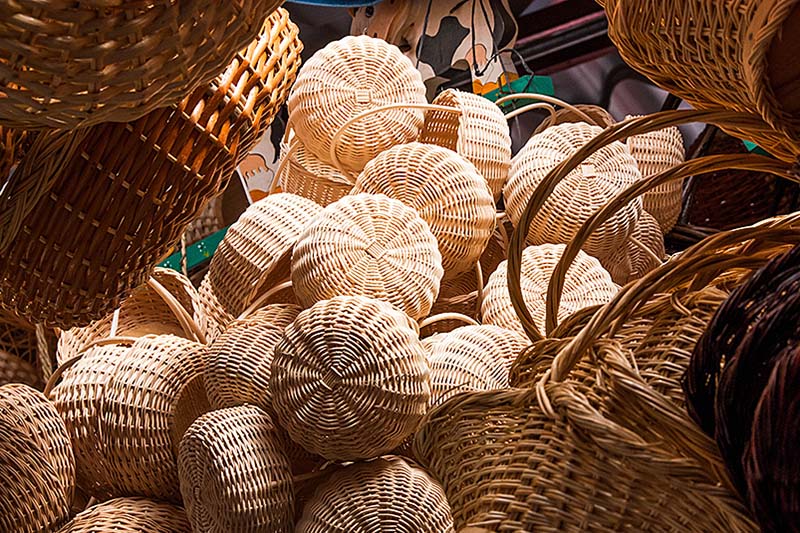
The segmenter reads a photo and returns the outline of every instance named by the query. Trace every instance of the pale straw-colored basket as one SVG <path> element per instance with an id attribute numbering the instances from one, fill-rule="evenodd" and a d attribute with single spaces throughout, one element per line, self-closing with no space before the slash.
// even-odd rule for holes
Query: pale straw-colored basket
<path id="1" fill-rule="evenodd" d="M 471 163 L 451 150 L 433 145 L 414 142 L 394 147 L 382 153 L 368 163 L 356 180 L 352 193 L 384 194 L 415 209 L 428 224 L 438 243 L 446 280 L 471 269 L 484 251 L 496 225 L 494 204 L 491 193 L 484 180 Z"/>
<path id="2" fill-rule="evenodd" d="M 307 198 L 324 207 L 350 193 L 354 183 L 352 179 L 339 171 L 335 167 L 324 162 L 307 150 L 301 140 L 295 136 L 289 136 L 288 141 L 281 143 L 281 158 L 275 179 L 281 191 Z"/>
<path id="3" fill-rule="evenodd" d="M 627 146 L 619 141 L 595 152 L 584 160 L 582 164 L 556 185 L 548 199 L 531 224 L 527 236 L 529 244 L 560 243 L 569 242 L 583 223 L 595 212 L 625 189 L 641 179 L 641 173 Z M 523 210 L 539 184 L 549 172 L 601 132 L 602 128 L 584 123 L 567 123 L 551 127 L 532 137 L 513 160 L 509 180 L 504 190 L 507 213 L 516 228 L 519 223 Z M 621 210 L 587 241 L 584 250 L 591 255 L 601 258 L 608 257 L 625 244 L 642 210 L 641 199 L 637 198 Z"/>
<path id="4" fill-rule="evenodd" d="M 559 321 L 584 308 L 608 302 L 615 296 L 619 289 L 597 259 L 581 251 L 571 266 L 564 283 L 564 290 L 558 314 Z M 547 244 L 525 248 L 522 255 L 521 287 L 524 300 L 541 335 L 545 335 L 545 298 L 552 273 L 565 248 L 563 244 Z M 525 334 L 512 304 L 508 289 L 507 262 L 504 261 L 490 278 L 484 292 L 482 311 L 484 323 L 491 324 Z"/>
<path id="5" fill-rule="evenodd" d="M 571 108 L 564 108 L 556 110 L 554 115 L 546 117 L 537 127 L 534 131 L 534 135 L 540 133 L 549 127 L 564 123 L 585 122 L 605 128 L 615 123 L 614 117 L 605 109 L 596 105 L 586 104 L 574 104 L 572 107 L 581 111 L 593 120 L 588 121 L 583 117 L 579 115 Z"/>
<path id="6" fill-rule="evenodd" d="M 300 314 L 293 324 L 286 328 L 284 337 L 276 347 L 272 365 L 271 389 L 274 409 L 280 423 L 294 440 L 308 450 L 331 460 L 352 460 L 376 457 L 393 449 L 412 433 L 425 412 L 430 396 L 429 369 L 426 352 L 420 343 L 416 324 L 406 315 L 385 302 L 358 296 L 340 296 L 317 304 Z"/>
<path id="7" fill-rule="evenodd" d="M 138 497 L 125 497 L 105 501 L 85 510 L 76 516 L 63 528 L 57 533 L 192 533 L 192 529 L 183 508 L 167 503 L 160 502 Z"/>
<path id="8" fill-rule="evenodd" d="M 425 88 L 420 74 L 398 48 L 381 40 L 366 36 L 348 36 L 340 40 L 332 42 L 312 56 L 299 74 L 288 101 L 291 125 L 307 149 L 325 163 L 334 164 L 331 154 L 333 136 L 349 119 L 369 109 L 390 104 L 425 104 Z M 392 109 L 371 116 L 346 131 L 334 152 L 345 169 L 357 172 L 380 152 L 394 145 L 416 140 L 423 126 L 423 112 L 415 109 Z"/>
<path id="9" fill-rule="evenodd" d="M 362 533 L 387 532 L 410 533 L 454 533 L 453 523 L 448 502 L 440 485 L 421 468 L 398 457 L 386 457 L 363 463 L 352 464 L 332 474 L 317 490 L 306 506 L 295 530 L 299 533 L 326 533 L 335 532 Z"/>
<path id="10" fill-rule="evenodd" d="M 304 307 L 340 295 L 358 295 L 385 300 L 415 319 L 427 316 L 438 295 L 443 272 L 441 258 L 436 239 L 425 222 L 414 209 L 384 195 L 359 194 L 345 197 L 325 208 L 300 236 L 292 256 L 291 274 L 295 293 Z"/>
<path id="11" fill-rule="evenodd" d="M 448 88 L 434 99 L 433 104 L 452 107 L 460 111 L 459 115 L 434 109 L 427 112 L 425 118 L 425 127 L 420 138 L 420 142 L 433 144 L 453 150 L 474 164 L 479 173 L 484 177 L 496 202 L 499 198 L 508 176 L 511 160 L 511 142 L 508 125 L 499 107 L 484 97 L 471 93 Z"/>
<path id="12" fill-rule="evenodd" d="M 180 442 L 178 457 L 178 468 L 184 504 L 193 531 L 208 533 L 254 533 L 263 532 L 288 533 L 292 531 L 294 515 L 294 490 L 290 463 L 270 416 L 255 406 L 242 406 L 213 411 L 198 418 L 187 430 Z"/>
<path id="13" fill-rule="evenodd" d="M 610 258 L 603 261 L 614 282 L 622 285 L 640 278 L 663 263 L 666 258 L 664 239 L 661 228 L 657 220 L 647 211 L 643 211 L 626 245 Z"/>

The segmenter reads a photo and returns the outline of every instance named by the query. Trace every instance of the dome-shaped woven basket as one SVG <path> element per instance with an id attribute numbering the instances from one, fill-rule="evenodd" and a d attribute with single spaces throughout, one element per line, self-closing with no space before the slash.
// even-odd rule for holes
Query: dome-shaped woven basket
<path id="1" fill-rule="evenodd" d="M 202 345 L 185 339 L 167 335 L 142 337 L 129 347 L 114 345 L 89 348 L 75 364 L 63 372 L 63 380 L 51 390 L 54 402 L 65 423 L 75 451 L 79 488 L 99 499 L 124 494 L 178 501 L 180 497 L 176 459 L 176 446 L 185 429 L 201 414 L 209 409 L 202 380 Z"/>
<path id="2" fill-rule="evenodd" d="M 642 211 L 633 232 L 625 246 L 619 250 L 613 256 L 602 261 L 615 283 L 622 285 L 642 277 L 655 268 L 661 265 L 666 256 L 664 240 L 661 227 L 656 219 L 646 211 Z"/>
<path id="3" fill-rule="evenodd" d="M 606 303 L 612 299 L 619 289 L 597 259 L 581 251 L 568 270 L 558 314 L 559 321 L 584 308 Z M 564 250 L 565 245 L 544 245 L 526 247 L 522 254 L 521 287 L 524 301 L 540 333 L 545 335 L 545 298 L 552 273 Z M 513 307 L 508 289 L 507 268 L 507 261 L 503 261 L 492 275 L 485 289 L 482 310 L 484 322 L 525 334 Z"/>
<path id="4" fill-rule="evenodd" d="M 297 40 L 297 29 L 281 8 L 266 21 L 259 38 L 233 57 L 226 71 L 208 85 L 198 88 L 178 105 L 161 108 L 130 124 L 109 123 L 90 128 L 75 155 L 63 166 L 50 192 L 34 207 L 20 232 L 0 259 L 0 303 L 35 321 L 63 328 L 84 325 L 109 313 L 129 290 L 146 280 L 156 264 L 178 240 L 188 223 L 221 188 L 282 103 L 297 67 L 300 46 Z"/>
<path id="5" fill-rule="evenodd" d="M 132 4 L 120 2 L 90 2 L 77 5 L 61 2 L 40 4 L 5 0 L 0 8 L 3 14 L 0 24 L 0 92 L 4 97 L 0 102 L 0 124 L 16 128 L 77 128 L 105 122 L 126 122 L 135 120 L 154 109 L 176 103 L 199 84 L 207 82 L 222 71 L 233 53 L 255 37 L 264 16 L 281 3 L 274 0 L 236 0 L 220 3 L 209 0 L 161 2 L 146 0 Z"/>
<path id="6" fill-rule="evenodd" d="M 183 509 L 177 506 L 136 497 L 126 497 L 106 501 L 89 508 L 77 515 L 71 522 L 61 529 L 59 533 L 192 533 L 191 527 Z"/>
<path id="7" fill-rule="evenodd" d="M 641 179 L 641 174 L 627 146 L 618 141 L 595 152 L 558 184 L 532 222 L 527 237 L 529 244 L 560 243 L 569 242 L 583 223 L 593 214 L 618 194 Z M 513 160 L 509 180 L 504 190 L 507 213 L 516 227 L 527 203 L 537 187 L 550 171 L 601 132 L 601 128 L 583 123 L 567 123 L 551 127 L 537 135 L 533 136 Z M 637 198 L 622 209 L 589 238 L 584 248 L 588 254 L 601 258 L 608 257 L 623 246 L 633 229 L 642 209 L 641 199 Z"/>
<path id="8" fill-rule="evenodd" d="M 443 272 L 441 258 L 436 239 L 425 222 L 414 209 L 383 195 L 360 194 L 345 197 L 325 208 L 299 238 L 292 257 L 292 279 L 296 296 L 305 307 L 338 295 L 358 295 L 385 300 L 415 319 L 427 316 L 438 295 Z"/>
<path id="9" fill-rule="evenodd" d="M 537 127 L 534 131 L 534 135 L 538 134 L 552 126 L 567 123 L 586 122 L 585 118 L 578 115 L 571 108 L 562 108 L 555 111 L 554 115 L 548 115 Z M 601 107 L 589 104 L 574 104 L 573 107 L 581 111 L 587 115 L 594 121 L 590 124 L 605 128 L 612 125 L 616 122 L 613 116 L 605 109 Z"/>
<path id="10" fill-rule="evenodd" d="M 278 533 L 291 532 L 294 518 L 294 492 L 290 462 L 269 416 L 255 406 L 242 406 L 210 412 L 197 419 L 187 430 L 180 443 L 178 458 L 181 487 L 186 511 L 194 531 L 212 533 L 236 532 L 240 533 L 268 531 Z"/>
<path id="11" fill-rule="evenodd" d="M 317 304 L 302 313 L 286 330 L 283 338 L 275 349 L 271 380 L 274 409 L 280 422 L 294 441 L 311 451 L 331 460 L 350 460 L 375 457 L 396 447 L 413 431 L 424 414 L 430 397 L 429 370 L 426 352 L 418 339 L 415 324 L 408 316 L 384 302 L 357 296 L 341 296 Z"/>
<path id="12" fill-rule="evenodd" d="M 364 463 L 353 464 L 335 473 L 320 486 L 307 504 L 296 528 L 297 533 L 324 533 L 337 532 L 360 533 L 390 532 L 405 533 L 454 533 L 454 529 L 449 506 L 441 486 L 423 470 L 398 457 L 387 457 Z"/>
<path id="13" fill-rule="evenodd" d="M 26 385 L 11 384 L 0 387 L 0 529 L 12 533 L 30 533 L 54 530 L 68 519 L 75 487 L 75 462 L 69 437 L 63 423 L 53 405 L 39 392 Z"/>
<path id="14" fill-rule="evenodd" d="M 444 335 L 431 345 L 429 359 L 431 370 L 431 407 L 441 404 L 451 397 L 465 391 L 478 391 L 509 388 L 509 370 L 516 357 L 529 343 L 527 338 L 513 331 L 490 325 L 460 327 Z"/>
<path id="15" fill-rule="evenodd" d="M 383 105 L 408 103 L 425 104 L 425 88 L 420 74 L 398 48 L 381 40 L 366 36 L 348 36 L 330 43 L 311 57 L 298 76 L 288 103 L 291 124 L 307 149 L 325 163 L 336 164 L 331 158 L 331 146 L 334 136 L 348 120 L 363 112 Z M 343 135 L 335 150 L 339 161 L 349 171 L 358 172 L 376 155 L 392 146 L 416 140 L 423 126 L 423 112 L 415 109 L 392 109 L 371 115 L 351 126 Z"/>
<path id="16" fill-rule="evenodd" d="M 353 187 L 353 180 L 343 174 L 334 167 L 322 161 L 307 150 L 301 141 L 295 136 L 287 143 L 281 143 L 281 170 L 277 178 L 282 191 L 307 198 L 324 207 L 338 200 L 349 193 Z"/>
<path id="17" fill-rule="evenodd" d="M 643 178 L 647 178 L 676 166 L 685 161 L 685 152 L 683 138 L 678 128 L 674 126 L 668 128 L 628 138 L 627 143 L 632 155 L 636 161 Z M 683 180 L 673 180 L 642 195 L 643 208 L 657 220 L 664 234 L 668 233 L 677 222 L 681 212 L 682 202 L 682 188 Z"/>
<path id="18" fill-rule="evenodd" d="M 297 305 L 275 304 L 256 311 L 253 315 L 235 321 L 209 346 L 205 356 L 205 385 L 211 405 L 217 409 L 252 403 L 268 413 L 272 413 L 272 396 L 270 392 L 271 367 L 274 349 L 282 337 L 285 328 L 294 321 L 301 310 Z"/>
<path id="19" fill-rule="evenodd" d="M 472 164 L 451 150 L 428 144 L 412 143 L 394 147 L 382 153 L 368 163 L 356 181 L 352 193 L 384 194 L 415 209 L 428 224 L 438 243 L 446 278 L 451 278 L 472 268 L 484 251 L 496 225 L 494 202 L 485 181 L 477 172 Z"/>
<path id="20" fill-rule="evenodd" d="M 473 164 L 486 181 L 493 195 L 494 200 L 497 201 L 507 180 L 511 161 L 511 142 L 508 124 L 499 107 L 484 97 L 475 94 L 448 88 L 434 99 L 433 104 L 452 107 L 460 110 L 459 114 L 433 110 L 427 112 L 425 118 L 425 127 L 419 142 L 434 144 L 453 150 Z"/>
<path id="21" fill-rule="evenodd" d="M 736 137 L 753 141 L 785 161 L 793 162 L 800 151 L 798 110 L 800 106 L 797 89 L 798 70 L 796 56 L 800 12 L 795 0 L 734 0 L 727 2 L 710 2 L 706 0 L 682 0 L 667 2 L 643 2 L 639 0 L 605 0 L 604 5 L 609 22 L 609 36 L 619 50 L 625 62 L 671 93 L 684 99 L 698 109 L 727 109 L 750 113 L 762 117 L 745 126 L 722 127 Z"/>
<path id="22" fill-rule="evenodd" d="M 290 253 L 301 233 L 322 208 L 310 200 L 292 194 L 273 194 L 251 205 L 229 229 L 212 258 L 208 271 L 200 286 L 201 304 L 209 322 L 208 338 L 213 339 L 263 293 L 290 276 Z"/>

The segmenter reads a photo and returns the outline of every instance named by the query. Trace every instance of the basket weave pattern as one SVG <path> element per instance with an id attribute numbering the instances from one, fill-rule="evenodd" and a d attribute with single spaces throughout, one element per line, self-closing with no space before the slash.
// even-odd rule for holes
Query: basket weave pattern
<path id="1" fill-rule="evenodd" d="M 136 497 L 126 497 L 106 501 L 98 504 L 80 513 L 57 533 L 140 533 L 144 531 L 151 533 L 193 533 L 183 508 L 174 505 Z"/>

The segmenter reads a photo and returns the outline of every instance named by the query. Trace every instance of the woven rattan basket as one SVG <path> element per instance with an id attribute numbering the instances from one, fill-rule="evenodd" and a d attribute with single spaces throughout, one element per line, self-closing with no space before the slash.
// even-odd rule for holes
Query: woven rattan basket
<path id="1" fill-rule="evenodd" d="M 222 197 L 218 196 L 211 199 L 203 210 L 189 225 L 185 231 L 184 236 L 186 244 L 191 244 L 211 235 L 222 229 L 225 225 L 222 207 Z"/>
<path id="2" fill-rule="evenodd" d="M 192 529 L 183 509 L 174 505 L 136 497 L 126 497 L 106 501 L 89 508 L 74 517 L 72 521 L 57 532 L 59 533 L 192 533 Z"/>
<path id="3" fill-rule="evenodd" d="M 54 530 L 68 519 L 75 486 L 75 462 L 68 434 L 58 413 L 42 394 L 26 385 L 12 384 L 0 387 L 0 526 L 3 531 L 23 533 Z"/>
<path id="4" fill-rule="evenodd" d="M 470 162 L 451 150 L 428 144 L 410 143 L 394 147 L 382 153 L 368 163 L 357 179 L 352 193 L 384 194 L 417 210 L 436 238 L 441 255 L 446 279 L 472 269 L 483 253 L 496 226 L 494 202 L 485 181 Z"/>
<path id="5" fill-rule="evenodd" d="M 440 485 L 418 466 L 410 464 L 398 457 L 387 457 L 364 463 L 356 463 L 334 473 L 320 486 L 307 504 L 295 530 L 299 533 L 324 533 L 335 532 L 370 533 L 380 531 L 404 533 L 450 533 L 454 532 L 449 506 Z"/>
<path id="6" fill-rule="evenodd" d="M 438 295 L 443 272 L 441 258 L 436 239 L 425 222 L 414 209 L 384 195 L 359 194 L 345 197 L 325 208 L 300 236 L 292 256 L 292 279 L 295 292 L 301 303 L 306 307 L 338 295 L 360 295 L 387 301 L 416 320 L 427 316 Z"/>
<path id="7" fill-rule="evenodd" d="M 479 173 L 484 177 L 496 201 L 498 200 L 507 179 L 511 160 L 511 142 L 508 125 L 499 107 L 484 97 L 470 93 L 453 89 L 447 89 L 434 98 L 433 104 L 456 108 L 460 113 L 456 114 L 433 110 L 426 112 L 424 130 L 419 138 L 420 142 L 438 145 L 454 151 L 474 164 Z"/>
<path id="8" fill-rule="evenodd" d="M 298 196 L 287 194 L 274 194 L 251 205 L 229 229 L 216 251 L 200 288 L 203 312 L 208 318 L 208 329 L 207 336 L 211 341 L 222 332 L 226 326 L 240 315 L 261 295 L 285 279 L 290 275 L 290 252 L 307 224 L 320 212 L 320 207 L 311 201 Z"/>
<path id="9" fill-rule="evenodd" d="M 110 121 L 119 122 L 132 121 L 157 108 L 175 104 L 198 85 L 209 81 L 223 69 L 234 52 L 256 37 L 263 17 L 281 3 L 274 0 L 238 0 L 221 3 L 205 0 L 200 2 L 144 0 L 130 5 L 117 2 L 73 4 L 59 2 L 36 5 L 26 2 L 3 2 L 0 29 L 0 70 L 2 101 L 0 105 L 0 124 L 17 128 L 77 128 Z"/>
<path id="10" fill-rule="evenodd" d="M 298 77 L 288 102 L 291 125 L 306 148 L 322 161 L 331 164 L 337 163 L 331 157 L 333 136 L 353 117 L 372 108 L 392 104 L 425 104 L 425 88 L 420 74 L 398 48 L 378 39 L 366 36 L 349 36 L 332 42 L 312 56 Z M 390 109 L 373 115 L 347 130 L 337 145 L 335 154 L 342 166 L 352 172 L 358 172 L 380 152 L 392 146 L 416 140 L 423 126 L 423 113 L 417 109 Z"/>
<path id="11" fill-rule="evenodd" d="M 656 219 L 646 211 L 643 211 L 638 219 L 634 230 L 625 246 L 617 251 L 612 257 L 605 260 L 604 264 L 615 283 L 622 285 L 640 278 L 650 271 L 662 264 L 666 256 L 664 238 L 661 227 Z"/>
<path id="12" fill-rule="evenodd" d="M 210 412 L 197 419 L 187 430 L 180 443 L 178 464 L 184 504 L 194 531 L 212 533 L 268 531 L 278 533 L 291 532 L 294 518 L 294 493 L 290 463 L 269 416 L 255 406 L 242 406 Z"/>
<path id="13" fill-rule="evenodd" d="M 2 304 L 35 321 L 64 328 L 85 324 L 113 310 L 127 291 L 147 280 L 155 264 L 178 239 L 187 224 L 223 184 L 281 104 L 297 67 L 300 47 L 295 27 L 284 10 L 277 10 L 266 22 L 259 37 L 233 58 L 227 70 L 208 86 L 200 87 L 178 105 L 162 108 L 130 124 L 104 124 L 90 129 L 75 156 L 62 169 L 51 191 L 33 208 L 26 223 L 0 260 L 0 292 Z"/>
<path id="14" fill-rule="evenodd" d="M 641 179 L 641 174 L 627 146 L 621 143 L 613 143 L 585 159 L 581 165 L 556 186 L 546 203 L 530 226 L 527 242 L 534 244 L 569 242 L 583 222 L 592 214 L 624 189 Z M 509 180 L 504 190 L 508 216 L 517 228 L 526 204 L 534 191 L 548 173 L 603 130 L 598 127 L 583 123 L 566 123 L 552 127 L 537 135 L 533 136 L 513 160 Z M 641 200 L 637 198 L 624 208 L 587 242 L 585 252 L 602 259 L 610 256 L 624 245 L 641 213 Z"/>
<path id="15" fill-rule="evenodd" d="M 587 122 L 584 118 L 578 115 L 571 108 L 564 108 L 556 110 L 555 114 L 547 117 L 540 123 L 534 131 L 534 135 L 540 133 L 549 127 L 561 124 L 575 122 Z M 592 120 L 589 124 L 596 125 L 605 128 L 617 122 L 608 111 L 601 107 L 589 104 L 575 104 L 574 107 L 578 109 L 590 117 Z"/>
<path id="16" fill-rule="evenodd" d="M 334 167 L 322 161 L 307 150 L 298 137 L 294 136 L 281 145 L 281 161 L 276 179 L 282 191 L 307 198 L 324 207 L 338 200 L 349 193 L 353 187 L 353 180 L 339 171 Z"/>
<path id="17" fill-rule="evenodd" d="M 201 414 L 209 409 L 203 385 L 202 352 L 206 347 L 192 341 L 169 335 L 141 337 L 128 347 L 116 343 L 93 347 L 83 352 L 82 356 L 62 364 L 63 379 L 51 391 L 55 405 L 65 422 L 75 450 L 78 486 L 89 494 L 99 498 L 107 498 L 122 494 L 143 496 L 176 501 L 180 498 L 176 458 L 176 446 L 187 427 Z M 51 380 L 49 387 L 58 377 L 58 371 Z"/>
<path id="18" fill-rule="evenodd" d="M 280 423 L 294 440 L 308 450 L 331 460 L 349 460 L 374 457 L 392 450 L 413 432 L 426 409 L 430 396 L 429 369 L 425 351 L 418 338 L 415 323 L 406 315 L 384 302 L 358 296 L 340 296 L 317 304 L 302 313 L 286 330 L 283 338 L 276 348 L 272 366 L 271 390 L 274 408 Z"/>
<path id="19" fill-rule="evenodd" d="M 0 308 L 0 350 L 20 358 L 30 363 L 35 363 L 37 355 L 37 343 L 36 330 L 33 325 L 9 311 L 4 309 Z"/>
<path id="20" fill-rule="evenodd" d="M 23 359 L 4 351 L 0 350 L 0 386 L 13 383 L 18 383 L 25 384 L 36 389 L 41 390 L 44 385 L 40 371 L 34 365 Z"/>

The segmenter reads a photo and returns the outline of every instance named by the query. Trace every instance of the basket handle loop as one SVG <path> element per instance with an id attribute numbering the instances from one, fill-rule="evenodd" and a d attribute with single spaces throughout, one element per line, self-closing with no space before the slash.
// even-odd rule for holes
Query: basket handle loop
<path id="1" fill-rule="evenodd" d="M 481 325 L 474 319 L 461 313 L 447 312 L 431 316 L 428 317 L 419 322 L 419 328 L 422 329 L 435 323 L 447 320 L 459 320 L 470 326 L 476 326 Z"/>
<path id="2" fill-rule="evenodd" d="M 270 289 L 255 300 L 241 313 L 237 319 L 240 320 L 245 319 L 261 307 L 265 301 L 266 301 L 272 296 L 281 291 L 292 287 L 293 285 L 291 280 L 286 280 Z"/>
<path id="3" fill-rule="evenodd" d="M 268 194 L 271 195 L 275 193 L 280 182 L 281 177 L 289 163 L 288 164 L 290 158 L 296 150 L 298 143 L 297 141 L 293 142 L 291 141 L 287 143 L 288 149 L 283 153 L 281 155 L 279 164 L 270 183 Z"/>
<path id="4" fill-rule="evenodd" d="M 159 282 L 152 276 L 147 281 L 148 286 L 158 294 L 171 310 L 178 320 L 182 328 L 188 337 L 202 344 L 206 344 L 207 340 L 204 334 L 192 317 L 170 291 L 169 291 Z"/>
<path id="5" fill-rule="evenodd" d="M 347 120 L 335 134 L 331 141 L 329 156 L 333 166 L 344 176 L 353 177 L 354 174 L 344 169 L 338 157 L 337 151 L 342 137 L 351 125 L 373 114 L 394 109 L 419 109 L 429 111 L 440 111 L 455 114 L 461 114 L 461 110 L 455 107 L 442 105 L 415 103 L 395 103 L 376 107 L 360 113 Z"/>
<path id="6" fill-rule="evenodd" d="M 515 117 L 531 109 L 543 108 L 542 103 L 552 104 L 569 110 L 590 124 L 596 125 L 604 127 L 580 109 L 560 99 L 551 96 L 535 93 L 515 93 L 501 98 L 496 101 L 496 105 L 500 105 L 509 101 L 521 99 L 534 99 L 540 101 L 510 112 L 505 116 L 508 119 Z M 555 118 L 555 111 L 551 106 L 551 117 Z"/>

